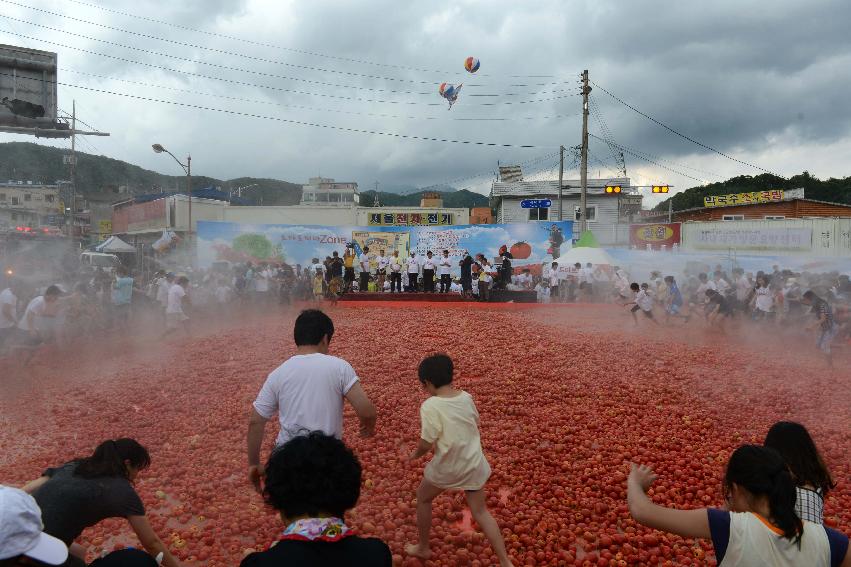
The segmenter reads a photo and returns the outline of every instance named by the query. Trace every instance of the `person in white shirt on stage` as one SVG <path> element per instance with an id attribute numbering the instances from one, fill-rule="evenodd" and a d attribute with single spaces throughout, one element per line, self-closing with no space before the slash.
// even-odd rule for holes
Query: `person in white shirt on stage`
<path id="1" fill-rule="evenodd" d="M 394 251 L 392 256 L 389 260 L 390 278 L 390 293 L 402 292 L 402 279 L 401 281 L 403 263 L 398 251 Z"/>
<path id="2" fill-rule="evenodd" d="M 420 268 L 420 264 L 414 251 L 411 251 L 410 256 L 406 262 L 409 286 L 408 287 L 408 292 L 418 292 L 418 279 Z"/>
<path id="3" fill-rule="evenodd" d="M 377 282 L 376 289 L 381 292 L 385 291 L 385 285 L 388 263 L 389 265 L 389 260 L 385 255 L 385 250 L 379 250 L 379 255 L 375 258 L 376 264 L 376 274 Z"/>
<path id="4" fill-rule="evenodd" d="M 433 293 L 435 290 L 434 280 L 435 270 L 437 263 L 433 257 L 432 251 L 428 251 L 422 265 L 423 281 L 423 291 L 427 293 Z"/>
<path id="5" fill-rule="evenodd" d="M 549 285 L 549 302 L 557 302 L 559 298 L 559 281 L 558 262 L 552 262 L 548 275 Z"/>
<path id="6" fill-rule="evenodd" d="M 359 283 L 359 291 L 364 292 L 368 291 L 369 278 L 370 274 L 370 267 L 369 248 L 364 246 L 363 251 L 359 257 L 360 280 Z"/>
<path id="7" fill-rule="evenodd" d="M 440 293 L 448 293 L 452 284 L 451 275 L 451 261 L 449 258 L 449 250 L 443 250 L 441 258 L 439 260 L 438 269 L 438 273 L 440 277 Z"/>

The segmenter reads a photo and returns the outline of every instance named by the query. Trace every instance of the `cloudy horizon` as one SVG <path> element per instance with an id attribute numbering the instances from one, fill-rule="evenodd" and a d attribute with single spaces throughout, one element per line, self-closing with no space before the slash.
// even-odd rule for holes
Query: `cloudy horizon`
<path id="1" fill-rule="evenodd" d="M 627 174 L 635 184 L 669 183 L 680 189 L 744 174 L 757 175 L 764 169 L 789 177 L 805 170 L 821 178 L 849 176 L 845 160 L 851 148 L 851 109 L 846 101 L 850 86 L 851 43 L 843 31 L 851 16 L 851 4 L 838 1 L 717 2 L 696 4 L 669 2 L 442 2 L 400 4 L 384 0 L 367 3 L 195 0 L 182 3 L 109 1 L 92 3 L 75 0 L 0 0 L 1 42 L 59 53 L 59 107 L 67 112 L 75 99 L 78 117 L 93 128 L 113 133 L 109 138 L 78 138 L 78 150 L 124 160 L 168 175 L 176 174 L 174 162 L 151 152 L 150 144 L 160 142 L 179 157 L 192 154 L 193 172 L 218 178 L 269 177 L 302 183 L 317 175 L 358 182 L 362 188 L 444 184 L 486 193 L 498 163 L 523 163 L 527 177 L 556 177 L 558 145 L 577 146 L 581 137 L 579 73 L 588 68 L 593 82 L 639 110 L 690 137 L 756 168 L 724 157 L 670 133 L 594 87 L 589 132 L 625 148 Z M 618 175 L 612 149 L 598 138 L 590 139 L 589 177 Z M 440 82 L 465 83 L 451 112 L 436 92 Z M 70 143 L 2 133 L 0 141 L 26 141 L 65 147 Z M 471 76 L 462 68 L 467 55 L 479 57 L 482 70 Z M 566 178 L 579 176 L 569 148 L 565 160 Z"/>

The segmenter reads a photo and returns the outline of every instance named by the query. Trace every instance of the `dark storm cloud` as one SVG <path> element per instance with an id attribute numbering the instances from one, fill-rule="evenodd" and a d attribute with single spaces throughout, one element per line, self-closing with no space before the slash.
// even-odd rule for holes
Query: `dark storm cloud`
<path id="1" fill-rule="evenodd" d="M 578 73 L 588 67 L 592 79 L 636 107 L 708 145 L 788 175 L 818 151 L 825 175 L 848 174 L 839 156 L 847 153 L 851 114 L 846 95 L 851 89 L 851 45 L 844 28 L 851 19 L 851 3 L 818 1 L 730 2 L 505 1 L 473 2 L 235 2 L 227 0 L 179 2 L 105 2 L 103 7 L 290 49 L 277 49 L 193 32 L 61 1 L 28 4 L 112 26 L 210 48 L 188 47 L 99 28 L 6 5 L 8 14 L 85 35 L 191 60 L 186 62 L 14 24 L 19 32 L 141 62 L 247 83 L 211 81 L 59 48 L 60 62 L 65 68 L 194 92 L 186 93 L 65 73 L 63 80 L 90 87 L 291 120 L 427 137 L 539 146 L 530 150 L 414 141 L 306 127 L 287 122 L 231 116 L 60 88 L 62 97 L 83 99 L 82 108 L 95 109 L 98 126 L 119 134 L 98 142 L 105 154 L 161 169 L 164 163 L 146 151 L 152 138 L 193 151 L 194 162 L 216 177 L 273 176 L 298 181 L 316 173 L 371 184 L 428 185 L 495 169 L 497 162 L 521 162 L 580 142 Z M 721 159 L 647 121 L 596 89 L 591 93 L 618 144 L 724 175 L 759 172 Z M 461 100 L 450 113 L 435 92 L 441 81 L 465 82 Z M 460 65 L 467 54 L 481 58 L 483 68 L 477 76 L 466 75 Z M 593 157 L 610 163 L 608 147 L 592 141 Z M 629 170 L 656 168 L 627 155 Z M 602 135 L 602 127 L 591 118 L 591 132 Z M 552 167 L 546 159 L 534 167 Z"/>

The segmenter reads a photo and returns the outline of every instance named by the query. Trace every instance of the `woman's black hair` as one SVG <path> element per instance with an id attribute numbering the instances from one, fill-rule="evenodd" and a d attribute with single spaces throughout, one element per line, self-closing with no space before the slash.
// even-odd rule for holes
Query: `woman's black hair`
<path id="1" fill-rule="evenodd" d="M 733 452 L 728 463 L 724 481 L 727 491 L 734 484 L 745 489 L 754 496 L 767 496 L 772 521 L 783 532 L 783 536 L 793 541 L 799 548 L 804 525 L 795 510 L 796 490 L 792 475 L 780 454 L 774 449 L 756 445 L 742 445 Z"/>
<path id="2" fill-rule="evenodd" d="M 98 445 L 93 454 L 89 457 L 77 460 L 77 465 L 74 471 L 74 475 L 89 479 L 100 477 L 116 477 L 129 478 L 129 473 L 126 462 L 138 470 L 143 470 L 150 466 L 151 460 L 148 451 L 134 439 L 126 438 L 122 438 L 115 440 L 108 440 Z"/>
<path id="3" fill-rule="evenodd" d="M 294 341 L 297 346 L 318 345 L 327 334 L 329 344 L 334 334 L 334 326 L 330 317 L 320 310 L 314 309 L 309 309 L 301 312 L 295 322 L 294 329 Z"/>
<path id="4" fill-rule="evenodd" d="M 422 360 L 418 368 L 418 377 L 421 383 L 429 382 L 436 388 L 442 387 L 451 383 L 453 378 L 454 366 L 450 357 L 445 354 L 435 354 Z"/>
<path id="5" fill-rule="evenodd" d="M 764 442 L 764 446 L 774 449 L 783 457 L 791 472 L 795 483 L 799 486 L 809 485 L 821 491 L 823 497 L 836 486 L 811 436 L 803 425 L 793 422 L 782 421 L 774 424 L 768 432 Z"/>
<path id="6" fill-rule="evenodd" d="M 300 516 L 317 517 L 321 515 L 332 515 L 342 519 L 346 511 L 354 507 L 359 499 L 362 469 L 357 457 L 341 440 L 317 430 L 304 435 L 298 435 L 273 451 L 266 465 L 266 480 L 264 488 L 264 496 L 267 503 L 288 518 L 294 518 Z"/>
<path id="7" fill-rule="evenodd" d="M 634 282 L 630 284 L 630 289 L 633 291 L 637 291 L 640 289 L 640 285 L 636 282 Z"/>

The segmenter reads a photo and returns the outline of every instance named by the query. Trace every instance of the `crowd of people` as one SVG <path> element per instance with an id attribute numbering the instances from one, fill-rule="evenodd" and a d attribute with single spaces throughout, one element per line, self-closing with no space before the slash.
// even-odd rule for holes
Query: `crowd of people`
<path id="1" fill-rule="evenodd" d="M 342 442 L 344 400 L 351 404 L 359 420 L 361 436 L 374 436 L 378 413 L 349 362 L 327 354 L 335 332 L 332 320 L 320 310 L 303 310 L 293 326 L 297 353 L 270 373 L 252 405 L 247 434 L 248 460 L 247 479 L 282 519 L 280 537 L 265 550 L 248 554 L 241 562 L 241 567 L 285 566 L 392 566 L 390 547 L 380 539 L 358 536 L 346 521 L 346 513 L 358 503 L 362 482 L 362 467 L 355 453 Z M 627 483 L 627 507 L 637 523 L 685 537 L 711 540 L 718 565 L 749 566 L 754 565 L 832 567 L 851 567 L 847 536 L 822 524 L 825 498 L 836 485 L 809 432 L 800 424 L 781 421 L 770 428 L 762 445 L 742 445 L 731 454 L 724 477 L 726 507 L 679 510 L 654 504 L 647 495 L 656 477 L 650 468 L 633 464 Z M 134 439 L 105 440 L 89 455 L 45 469 L 39 477 L 20 488 L 0 486 L 0 566 L 51 565 L 84 566 L 87 550 L 75 541 L 84 529 L 111 517 L 125 518 L 145 549 L 116 550 L 90 563 L 94 567 L 180 565 L 151 527 L 133 483 L 152 463 L 148 451 Z M 408 458 L 412 462 L 432 453 L 415 496 L 418 538 L 404 549 L 408 555 L 424 560 L 431 558 L 432 501 L 447 490 L 463 490 L 472 515 L 484 534 L 500 567 L 512 566 L 500 526 L 487 509 L 485 485 L 492 471 L 481 445 L 478 426 L 481 419 L 470 394 L 453 386 L 454 366 L 450 356 L 438 354 L 424 358 L 418 365 L 419 386 L 429 395 L 420 408 L 420 439 Z M 276 446 L 263 465 L 260 452 L 266 422 L 275 417 L 281 424 Z"/>

